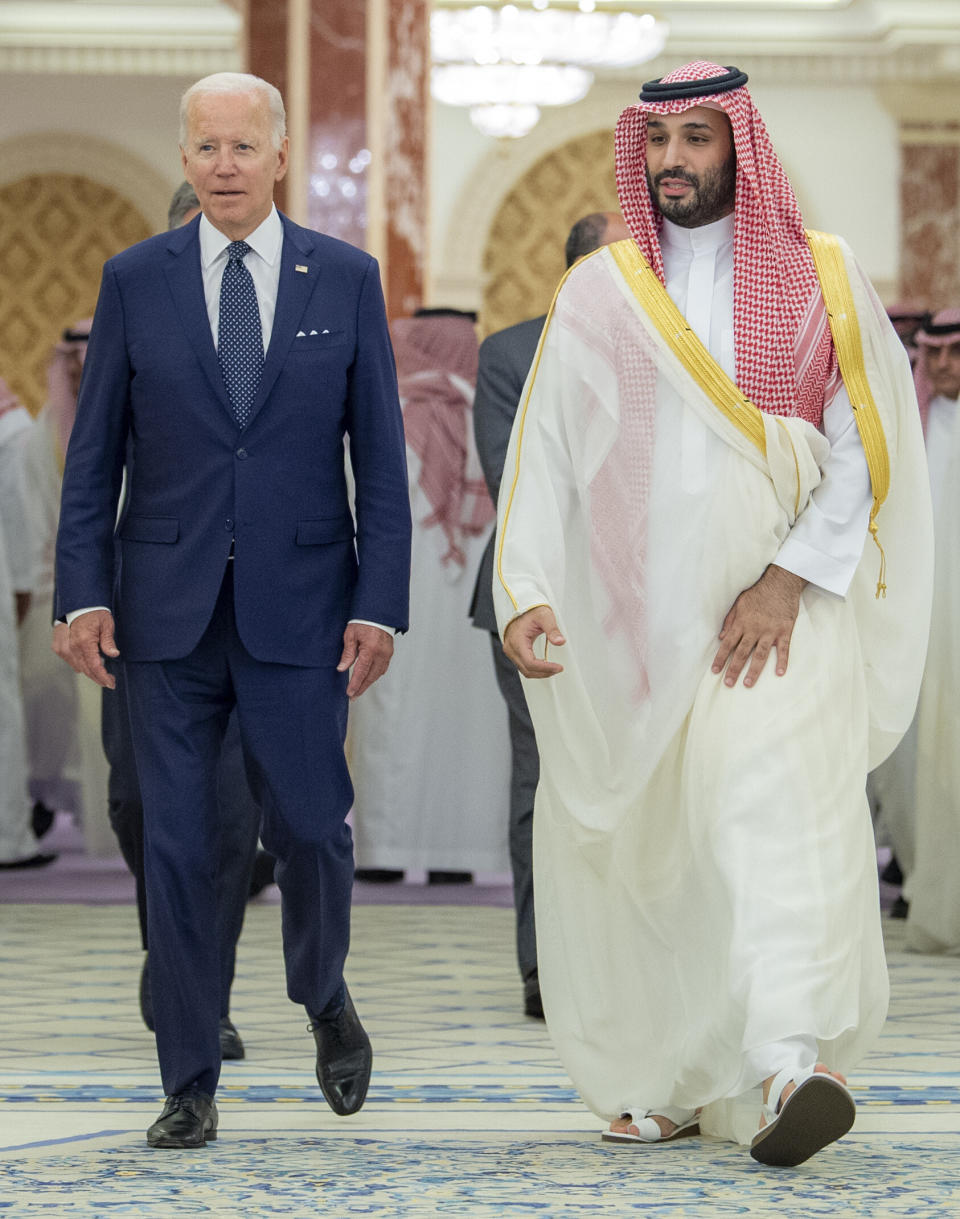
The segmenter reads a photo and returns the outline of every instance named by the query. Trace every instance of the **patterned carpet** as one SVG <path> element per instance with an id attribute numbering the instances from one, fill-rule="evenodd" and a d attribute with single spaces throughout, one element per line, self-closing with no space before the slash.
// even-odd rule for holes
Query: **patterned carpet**
<path id="1" fill-rule="evenodd" d="M 202 1152 L 150 1152 L 142 1137 L 161 1102 L 151 1038 L 140 1022 L 135 997 L 141 955 L 132 907 L 9 905 L 0 908 L 0 952 L 4 981 L 0 1004 L 0 1216 L 301 1216 L 615 1216 L 904 1216 L 960 1216 L 960 1033 L 956 1013 L 958 961 L 907 955 L 900 948 L 900 924 L 887 923 L 894 1001 L 883 1041 L 852 1082 L 858 1104 L 858 1123 L 849 1137 L 797 1170 L 763 1170 L 740 1148 L 704 1139 L 642 1150 L 601 1145 L 597 1120 L 583 1108 L 559 1066 L 542 1024 L 523 1018 L 513 964 L 512 912 L 498 908 L 366 906 L 356 909 L 350 985 L 375 1047 L 375 1073 L 367 1105 L 355 1118 L 337 1119 L 325 1105 L 313 1080 L 312 1042 L 304 1016 L 284 999 L 277 906 L 251 906 L 243 938 L 232 1015 L 247 1045 L 246 1061 L 226 1064 L 219 1096 L 221 1139 Z"/>

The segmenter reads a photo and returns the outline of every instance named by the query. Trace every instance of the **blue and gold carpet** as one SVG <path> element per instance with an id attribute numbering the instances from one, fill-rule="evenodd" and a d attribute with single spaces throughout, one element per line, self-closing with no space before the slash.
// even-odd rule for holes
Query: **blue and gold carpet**
<path id="1" fill-rule="evenodd" d="M 219 1096 L 221 1139 L 197 1153 L 150 1151 L 143 1138 L 161 1103 L 151 1036 L 140 1022 L 135 993 L 141 957 L 134 910 L 129 906 L 9 905 L 0 908 L 0 1216 L 266 1217 L 271 1216 L 584 1216 L 855 1216 L 960 1216 L 960 1027 L 956 1011 L 958 961 L 904 954 L 897 923 L 886 924 L 894 999 L 884 1038 L 852 1082 L 859 1107 L 853 1133 L 796 1171 L 762 1169 L 743 1149 L 705 1139 L 641 1150 L 600 1144 L 598 1121 L 584 1109 L 558 1064 L 542 1024 L 523 1018 L 513 962 L 512 911 L 486 907 L 360 906 L 355 911 L 349 981 L 376 1052 L 368 1104 L 352 1119 L 334 1117 L 313 1082 L 313 1044 L 304 1015 L 285 1000 L 277 906 L 251 906 L 241 944 L 232 1015 L 248 1048 L 245 1062 L 225 1064 Z"/>

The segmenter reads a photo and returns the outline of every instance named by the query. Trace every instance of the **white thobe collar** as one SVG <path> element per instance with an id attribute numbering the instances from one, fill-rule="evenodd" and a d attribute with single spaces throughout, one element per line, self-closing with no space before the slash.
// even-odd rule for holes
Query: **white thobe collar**
<path id="1" fill-rule="evenodd" d="M 717 249 L 724 244 L 733 240 L 734 234 L 734 212 L 708 224 L 691 228 L 681 227 L 664 217 L 660 238 L 661 246 L 665 245 L 678 251 L 689 251 L 693 256 Z"/>

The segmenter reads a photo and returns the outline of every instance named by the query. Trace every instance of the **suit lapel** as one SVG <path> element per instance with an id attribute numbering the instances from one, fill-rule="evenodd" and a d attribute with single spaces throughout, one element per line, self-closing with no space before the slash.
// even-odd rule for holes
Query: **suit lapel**
<path id="1" fill-rule="evenodd" d="M 167 280 L 183 327 L 211 387 L 230 417 L 234 418 L 232 409 L 219 365 L 206 306 L 200 261 L 198 231 L 199 219 L 171 232 L 167 247 L 170 254 L 165 269 Z"/>
<path id="2" fill-rule="evenodd" d="M 270 341 L 257 395 L 248 418 L 248 427 L 267 399 L 283 366 L 309 300 L 317 284 L 319 269 L 311 233 L 282 216 L 284 231 L 276 307 Z"/>

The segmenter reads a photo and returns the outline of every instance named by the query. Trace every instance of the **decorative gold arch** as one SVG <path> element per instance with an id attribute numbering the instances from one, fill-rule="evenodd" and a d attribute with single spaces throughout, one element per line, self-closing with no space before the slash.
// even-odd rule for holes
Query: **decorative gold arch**
<path id="1" fill-rule="evenodd" d="M 117 252 L 150 235 L 152 230 L 144 216 L 125 198 L 111 188 L 81 175 L 58 173 L 34 173 L 0 186 L 0 373 L 27 407 L 36 414 L 46 399 L 46 369 L 53 346 L 64 327 L 92 313 L 96 302 L 103 262 Z"/>
<path id="2" fill-rule="evenodd" d="M 592 212 L 619 210 L 614 177 L 613 130 L 602 130 L 573 139 L 544 155 L 513 186 L 496 213 L 489 229 L 483 260 L 485 283 L 481 319 L 484 334 L 546 312 L 564 268 L 564 244 L 570 228 L 577 219 Z"/>

